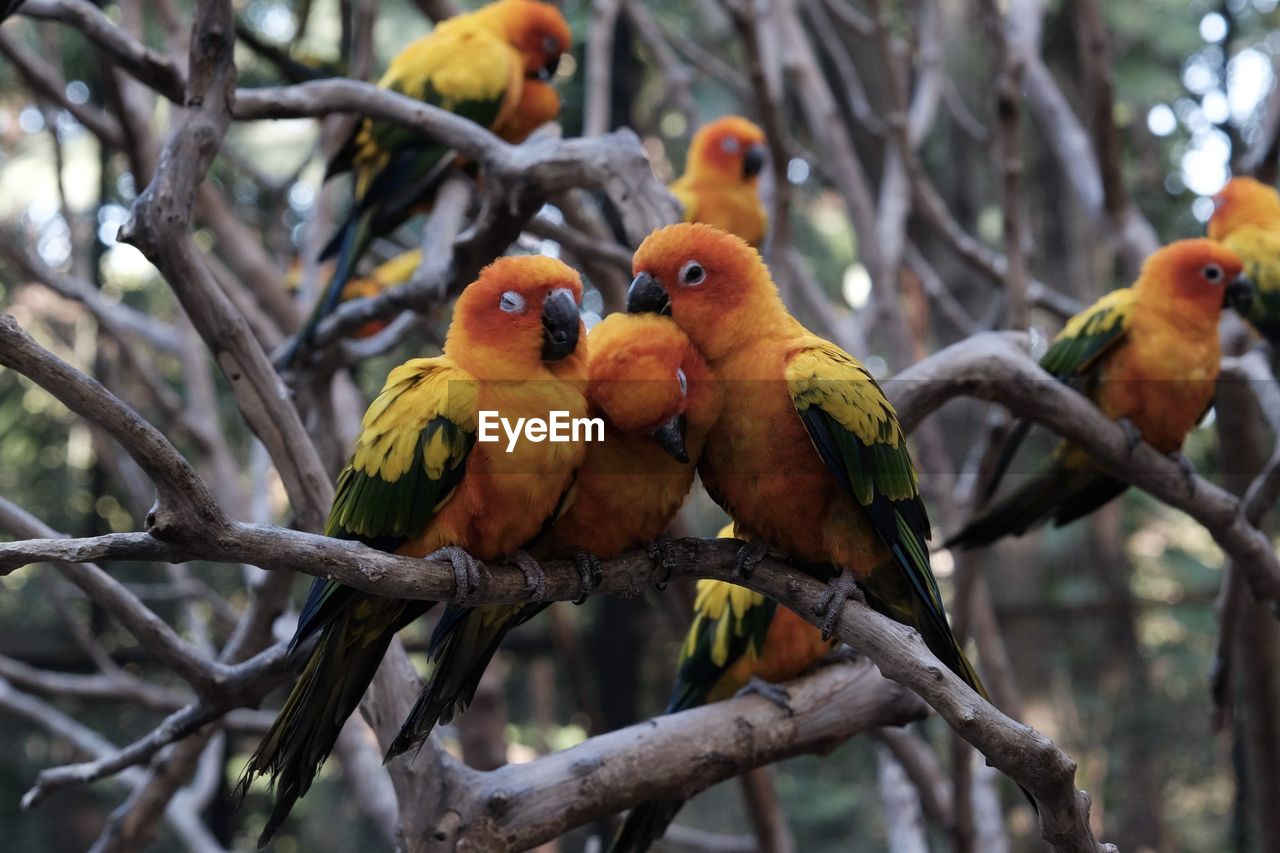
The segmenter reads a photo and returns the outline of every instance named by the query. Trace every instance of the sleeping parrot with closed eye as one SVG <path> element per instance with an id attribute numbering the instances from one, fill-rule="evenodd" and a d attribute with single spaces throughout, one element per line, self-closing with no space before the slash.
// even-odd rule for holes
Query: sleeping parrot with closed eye
<path id="1" fill-rule="evenodd" d="M 476 561 L 520 556 L 520 547 L 534 537 L 563 504 L 584 454 L 583 442 L 519 442 L 511 453 L 500 443 L 476 442 L 480 411 L 496 411 L 504 418 L 546 418 L 554 410 L 585 417 L 586 355 L 580 341 L 581 282 L 576 272 L 557 260 L 537 256 L 504 258 L 488 266 L 458 298 L 441 357 L 413 359 L 394 369 L 365 415 L 352 459 L 339 476 L 325 535 L 355 540 L 397 554 L 450 561 L 462 592 L 473 590 L 479 577 Z M 291 647 L 295 649 L 314 638 L 316 643 L 291 693 L 245 769 L 238 787 L 242 795 L 254 777 L 268 775 L 275 790 L 275 804 L 258 844 L 268 842 L 299 797 L 304 796 L 349 715 L 356 709 L 395 633 L 432 607 L 433 602 L 384 598 L 317 578 L 305 603 Z"/>
<path id="2" fill-rule="evenodd" d="M 575 559 L 582 575 L 584 596 L 589 592 L 599 559 L 608 559 L 657 539 L 671 522 L 689 492 L 707 433 L 721 409 L 720 391 L 702 359 L 683 332 L 667 318 L 611 314 L 589 333 L 587 401 L 591 414 L 605 421 L 604 441 L 587 443 L 586 455 L 575 482 L 573 496 L 564 511 L 530 547 L 534 556 Z M 424 741 L 438 721 L 448 722 L 468 705 L 495 651 L 509 632 L 547 607 L 547 602 L 522 605 L 467 608 L 451 604 L 439 622 L 430 642 L 429 656 L 433 669 L 418 701 L 388 753 L 391 757 Z"/>
<path id="3" fill-rule="evenodd" d="M 378 85 L 470 119 L 511 143 L 521 142 L 538 126 L 557 117 L 561 101 L 549 82 L 571 42 L 571 31 L 559 9 L 539 0 L 498 0 L 470 13 L 447 19 L 395 56 Z M 415 131 L 384 121 L 365 118 L 329 165 L 325 179 L 351 169 L 355 173 L 354 200 L 347 218 L 321 254 L 321 260 L 336 257 L 335 269 L 320 300 L 286 352 L 283 364 L 291 367 L 319 322 L 335 308 L 359 261 L 374 238 L 394 229 L 428 201 L 458 158 L 451 149 Z"/>
<path id="4" fill-rule="evenodd" d="M 821 631 L 787 608 L 745 587 L 713 579 L 700 579 L 697 586 L 693 620 L 681 649 L 676 680 L 665 713 L 670 714 L 733 697 L 745 688 L 753 688 L 782 705 L 787 701 L 785 691 L 771 686 L 794 678 L 814 668 L 837 644 L 822 637 Z M 642 853 L 661 837 L 684 803 L 678 800 L 639 803 L 630 811 L 613 840 L 609 853 Z M 717 534 L 718 538 L 734 538 L 734 525 L 730 523 Z"/>
<path id="5" fill-rule="evenodd" d="M 1214 197 L 1215 209 L 1207 228 L 1209 238 L 1220 242 L 1235 253 L 1244 264 L 1244 273 L 1254 287 L 1254 301 L 1240 314 L 1274 345 L 1280 342 L 1280 195 L 1275 188 L 1249 177 L 1237 177 L 1230 180 Z"/>
<path id="6" fill-rule="evenodd" d="M 754 247 L 759 247 L 766 233 L 768 221 L 767 214 L 759 195 L 759 176 L 766 160 L 767 148 L 763 131 L 748 119 L 730 115 L 713 121 L 699 129 L 692 139 L 684 174 L 670 185 L 669 189 L 683 205 L 685 222 L 701 222 L 736 235 Z"/>
<path id="7" fill-rule="evenodd" d="M 1112 291 L 1069 321 L 1039 363 L 1053 377 L 1074 384 L 1102 411 L 1125 428 L 1134 447 L 1142 439 L 1162 453 L 1176 457 L 1190 477 L 1190 463 L 1178 454 L 1185 437 L 1211 407 L 1220 364 L 1219 319 L 1224 304 L 1248 308 L 1253 289 L 1241 274 L 1242 262 L 1228 247 L 1207 239 L 1175 241 L 1147 258 L 1134 285 Z M 948 540 L 946 546 L 973 547 L 990 544 L 1008 535 L 1021 535 L 1049 518 L 1058 527 L 1088 514 L 1125 491 L 1128 484 L 1109 475 L 1084 450 L 1064 441 L 1058 445 L 1047 465 L 1018 488 L 989 507 Z M 1024 421 L 1012 433 L 990 488 L 993 493 L 1029 425 Z"/>

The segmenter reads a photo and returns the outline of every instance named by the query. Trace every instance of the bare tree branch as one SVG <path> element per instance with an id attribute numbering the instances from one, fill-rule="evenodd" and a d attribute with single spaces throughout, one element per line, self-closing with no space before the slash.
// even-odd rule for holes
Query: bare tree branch
<path id="1" fill-rule="evenodd" d="M 113 23 L 104 13 L 87 0 L 25 0 L 20 9 L 21 13 L 32 18 L 58 21 L 74 27 L 114 60 L 122 68 L 139 80 L 177 104 L 185 103 L 185 74 L 175 62 L 142 44 Z"/>

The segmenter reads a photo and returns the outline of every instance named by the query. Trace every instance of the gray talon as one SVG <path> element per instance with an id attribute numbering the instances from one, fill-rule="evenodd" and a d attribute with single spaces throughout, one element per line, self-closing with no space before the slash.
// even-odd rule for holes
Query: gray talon
<path id="1" fill-rule="evenodd" d="M 755 568 L 764 558 L 768 552 L 767 546 L 760 542 L 747 542 L 737 553 L 733 570 L 733 577 L 744 580 L 748 579 Z"/>
<path id="2" fill-rule="evenodd" d="M 547 590 L 546 575 L 540 564 L 527 551 L 519 550 L 513 554 L 513 560 L 524 575 L 526 581 L 525 592 L 538 602 L 546 599 Z"/>
<path id="3" fill-rule="evenodd" d="M 652 541 L 646 547 L 647 554 L 650 560 L 659 566 L 663 571 L 662 578 L 654 583 L 655 587 L 660 591 L 665 590 L 670 580 L 674 567 L 669 548 L 671 542 L 663 537 Z"/>
<path id="4" fill-rule="evenodd" d="M 1127 450 L 1129 454 L 1132 454 L 1138 445 L 1142 442 L 1143 438 L 1141 432 L 1131 420 L 1127 418 L 1121 418 L 1115 422 L 1123 430 Z"/>
<path id="5" fill-rule="evenodd" d="M 1196 493 L 1196 473 L 1194 465 L 1186 456 L 1179 452 L 1169 453 L 1169 458 L 1177 464 L 1181 471 L 1190 496 L 1194 497 Z"/>
<path id="6" fill-rule="evenodd" d="M 854 596 L 861 598 L 855 576 L 847 569 L 842 569 L 841 574 L 828 583 L 826 592 L 822 599 L 811 609 L 815 616 L 824 617 L 821 626 L 822 636 L 825 641 L 830 639 L 844 603 L 849 598 Z"/>
<path id="7" fill-rule="evenodd" d="M 603 576 L 600 560 L 592 554 L 580 551 L 574 554 L 573 559 L 579 575 L 581 596 L 573 603 L 579 605 L 585 602 L 591 593 L 600 582 Z"/>
<path id="8" fill-rule="evenodd" d="M 481 564 L 464 549 L 460 547 L 451 545 L 443 547 L 423 558 L 429 561 L 449 562 L 453 570 L 454 577 L 458 592 L 457 602 L 461 603 L 479 588 L 480 580 L 480 570 Z"/>
<path id="9" fill-rule="evenodd" d="M 779 685 L 766 681 L 754 675 L 748 683 L 734 695 L 738 696 L 755 695 L 763 697 L 778 707 L 790 717 L 795 713 L 790 703 L 790 695 L 788 691 Z"/>

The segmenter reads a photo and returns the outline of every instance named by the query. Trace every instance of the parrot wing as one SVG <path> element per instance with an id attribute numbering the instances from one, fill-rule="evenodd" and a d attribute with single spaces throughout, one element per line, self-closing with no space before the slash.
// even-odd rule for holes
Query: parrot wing
<path id="1" fill-rule="evenodd" d="M 1111 350 L 1124 339 L 1131 326 L 1136 293 L 1130 288 L 1121 288 L 1106 294 L 1089 308 L 1072 318 L 1066 325 L 1040 360 L 1041 367 L 1057 378 L 1067 380 L 1088 377 Z"/>
<path id="2" fill-rule="evenodd" d="M 365 415 L 353 458 L 339 476 L 325 535 L 356 540 L 390 552 L 408 539 L 422 532 L 462 479 L 477 430 L 477 383 L 471 376 L 442 358 L 412 360 L 392 370 L 384 387 Z M 294 646 L 323 626 L 353 591 L 347 586 L 317 578 L 300 615 Z"/>
<path id="3" fill-rule="evenodd" d="M 1086 392 L 1097 368 L 1111 351 L 1124 340 L 1131 325 L 1134 295 L 1131 288 L 1121 288 L 1106 294 L 1089 308 L 1071 318 L 1039 361 L 1041 367 L 1058 379 L 1069 383 Z M 985 497 L 989 501 L 997 490 L 1012 460 L 1030 429 L 1030 422 L 1020 420 L 1011 431 L 987 485 Z"/>
<path id="4" fill-rule="evenodd" d="M 704 704 L 726 673 L 746 655 L 760 656 L 777 604 L 764 596 L 749 589 L 720 581 L 704 579 L 698 581 L 694 610 L 694 618 L 681 649 L 675 685 L 666 712 L 672 713 Z"/>
<path id="5" fill-rule="evenodd" d="M 878 385 L 861 364 L 835 345 L 814 337 L 789 358 L 786 375 L 792 401 L 824 463 L 844 489 L 865 509 L 875 531 L 890 551 L 934 628 L 950 637 L 944 606 L 929 564 L 926 541 L 931 534 L 927 513 L 920 497 L 917 478 L 896 413 Z"/>
<path id="6" fill-rule="evenodd" d="M 993 503 L 944 543 L 945 547 L 974 547 L 991 543 L 1009 534 L 1020 535 L 1051 515 L 1056 525 L 1061 525 L 1088 513 L 1125 490 L 1126 484 L 1093 471 L 1081 471 L 1057 463 L 1066 448 L 1060 446 L 1050 466 L 1000 501 Z M 1069 321 L 1040 360 L 1040 366 L 1060 381 L 1067 382 L 1088 395 L 1106 358 L 1125 340 L 1132 323 L 1135 295 L 1131 288 L 1122 288 L 1110 292 Z M 1030 429 L 1030 421 L 1019 421 L 1011 431 L 987 485 L 983 500 L 991 502 L 1019 447 Z"/>
<path id="7" fill-rule="evenodd" d="M 730 670 L 746 656 L 761 657 L 764 643 L 778 606 L 775 602 L 746 588 L 720 581 L 704 579 L 698 581 L 693 621 L 682 647 L 676 681 L 665 713 L 673 713 L 705 704 Z M 661 837 L 684 804 L 681 799 L 640 802 L 633 807 L 610 843 L 609 853 L 644 853 Z"/>
<path id="8" fill-rule="evenodd" d="M 1254 298 L 1244 316 L 1267 338 L 1273 341 L 1280 340 L 1280 231 L 1251 227 L 1242 227 L 1233 232 L 1223 243 L 1238 255 L 1244 263 L 1244 272 L 1254 286 Z"/>
<path id="9" fill-rule="evenodd" d="M 443 28 L 411 44 L 393 59 L 378 86 L 449 111 L 492 130 L 518 101 L 523 77 L 521 63 L 511 46 L 494 34 L 476 27 Z M 392 174 L 412 163 L 415 158 L 394 156 L 408 149 L 440 161 L 449 150 L 424 139 L 420 132 L 391 122 L 368 120 L 359 124 L 328 166 L 327 177 L 354 167 L 380 166 L 390 183 Z M 371 176 L 367 196 L 380 178 Z"/>

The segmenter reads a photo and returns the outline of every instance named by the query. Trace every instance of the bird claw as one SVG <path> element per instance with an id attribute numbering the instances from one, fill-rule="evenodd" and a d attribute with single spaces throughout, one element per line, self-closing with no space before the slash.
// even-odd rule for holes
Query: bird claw
<path id="1" fill-rule="evenodd" d="M 658 538 L 647 544 L 646 549 L 649 559 L 663 570 L 662 578 L 653 584 L 657 590 L 662 591 L 666 589 L 670 581 L 674 566 L 670 552 L 670 541 L 664 538 Z"/>
<path id="2" fill-rule="evenodd" d="M 545 600 L 547 592 L 547 582 L 545 572 L 538 561 L 527 552 L 523 550 L 517 550 L 513 555 L 513 560 L 524 576 L 526 583 L 524 591 L 532 600 L 539 601 Z"/>
<path id="3" fill-rule="evenodd" d="M 448 562 L 452 567 L 458 594 L 455 603 L 462 603 L 479 588 L 481 563 L 461 547 L 450 545 L 443 547 L 428 555 L 424 559 L 430 561 Z"/>
<path id="4" fill-rule="evenodd" d="M 580 597 L 574 601 L 574 605 L 580 605 L 585 602 L 597 585 L 601 582 L 603 575 L 600 560 L 591 553 L 580 551 L 574 554 L 573 559 L 579 575 L 580 583 Z"/>
<path id="5" fill-rule="evenodd" d="M 820 626 L 824 641 L 830 639 L 842 609 L 844 601 L 850 598 L 862 600 L 862 596 L 858 588 L 856 579 L 851 571 L 842 568 L 841 574 L 828 583 L 825 595 L 812 609 L 813 615 L 824 618 Z"/>
<path id="6" fill-rule="evenodd" d="M 1126 418 L 1122 418 L 1116 421 L 1117 425 L 1123 430 L 1127 452 L 1131 455 L 1143 440 L 1142 433 L 1130 419 Z"/>
<path id="7" fill-rule="evenodd" d="M 734 697 L 739 697 L 751 695 L 756 695 L 766 699 L 790 716 L 794 716 L 794 710 L 790 703 L 791 698 L 789 692 L 781 686 L 764 680 L 756 676 L 752 676 L 749 682 L 736 693 Z"/>
<path id="8" fill-rule="evenodd" d="M 736 555 L 732 575 L 735 579 L 748 580 L 755 568 L 764 558 L 768 552 L 768 547 L 762 542 L 748 542 L 739 549 Z"/>
<path id="9" fill-rule="evenodd" d="M 1190 496 L 1193 497 L 1196 495 L 1196 471 L 1192 462 L 1184 455 L 1180 452 L 1176 452 L 1169 454 L 1169 458 L 1178 466 L 1182 474 Z"/>

